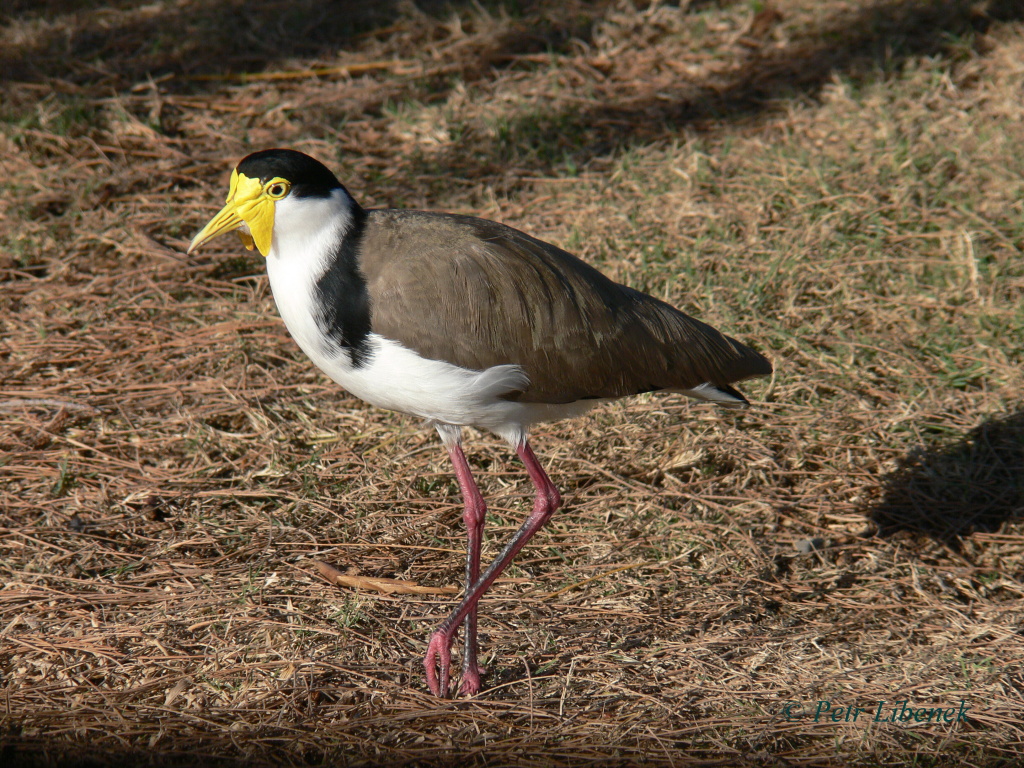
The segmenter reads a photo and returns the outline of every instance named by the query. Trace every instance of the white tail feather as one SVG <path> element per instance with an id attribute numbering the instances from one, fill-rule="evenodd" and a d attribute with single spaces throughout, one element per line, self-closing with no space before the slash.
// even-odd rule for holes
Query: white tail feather
<path id="1" fill-rule="evenodd" d="M 716 403 L 725 407 L 734 408 L 743 408 L 748 406 L 746 401 L 729 392 L 723 390 L 709 382 L 707 382 L 696 387 L 686 390 L 676 390 L 679 392 L 692 398 Z"/>

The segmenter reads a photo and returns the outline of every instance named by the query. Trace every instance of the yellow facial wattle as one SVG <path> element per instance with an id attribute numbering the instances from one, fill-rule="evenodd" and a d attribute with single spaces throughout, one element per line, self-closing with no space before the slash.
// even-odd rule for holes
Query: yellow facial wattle
<path id="1" fill-rule="evenodd" d="M 251 250 L 255 246 L 264 257 L 268 256 L 272 243 L 276 201 L 288 193 L 290 182 L 281 178 L 275 178 L 265 182 L 240 174 L 236 168 L 232 173 L 226 204 L 193 239 L 188 250 L 189 254 L 206 242 L 225 232 L 235 230 L 244 245 Z M 247 225 L 248 233 L 238 228 Z"/>

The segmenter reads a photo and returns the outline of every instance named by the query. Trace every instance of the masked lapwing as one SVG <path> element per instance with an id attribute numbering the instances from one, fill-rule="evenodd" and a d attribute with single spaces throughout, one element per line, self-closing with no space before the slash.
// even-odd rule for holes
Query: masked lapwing
<path id="1" fill-rule="evenodd" d="M 324 373 L 352 394 L 372 405 L 419 416 L 435 427 L 452 460 L 463 498 L 468 540 L 465 597 L 429 639 L 424 665 L 430 691 L 447 696 L 452 645 L 460 624 L 466 624 L 461 693 L 474 695 L 481 687 L 475 612 L 481 596 L 560 505 L 560 495 L 530 447 L 527 430 L 536 423 L 576 416 L 604 400 L 652 392 L 673 392 L 735 408 L 749 404 L 732 383 L 772 372 L 771 363 L 759 353 L 660 300 L 618 284 L 564 250 L 491 220 L 433 212 L 362 208 L 326 166 L 304 154 L 283 148 L 249 154 L 232 172 L 226 206 L 193 238 L 189 253 L 226 231 L 236 231 L 244 244 L 265 256 L 273 296 L 284 322 L 299 346 Z M 480 573 L 480 551 L 486 507 L 460 445 L 463 425 L 489 430 L 505 440 L 521 459 L 536 490 L 532 512 L 491 565 Z"/>

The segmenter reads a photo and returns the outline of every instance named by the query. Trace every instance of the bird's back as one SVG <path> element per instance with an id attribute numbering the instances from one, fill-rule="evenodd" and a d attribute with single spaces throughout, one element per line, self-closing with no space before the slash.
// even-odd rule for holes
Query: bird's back
<path id="1" fill-rule="evenodd" d="M 615 283 L 573 255 L 502 224 L 471 217 L 413 211 L 371 210 L 360 249 L 360 267 L 367 281 L 373 329 L 424 356 L 480 371 L 502 363 L 520 365 L 531 381 L 525 391 L 509 395 L 523 402 L 566 403 L 584 399 L 615 398 L 656 390 L 686 390 L 708 383 L 721 386 L 772 371 L 770 361 L 750 348 L 657 299 Z"/>

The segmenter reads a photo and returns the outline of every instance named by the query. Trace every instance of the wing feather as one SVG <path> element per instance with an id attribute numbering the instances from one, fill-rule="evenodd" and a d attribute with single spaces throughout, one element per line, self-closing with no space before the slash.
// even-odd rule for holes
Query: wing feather
<path id="1" fill-rule="evenodd" d="M 587 398 L 613 398 L 662 389 L 689 390 L 706 383 L 722 386 L 773 370 L 763 355 L 661 301 L 614 282 L 569 253 L 509 227 L 482 219 L 416 211 L 370 210 L 359 262 L 367 282 L 373 330 L 429 358 L 445 360 L 476 371 L 510 363 L 522 367 L 530 383 L 516 398 L 524 402 L 565 403 Z"/>

